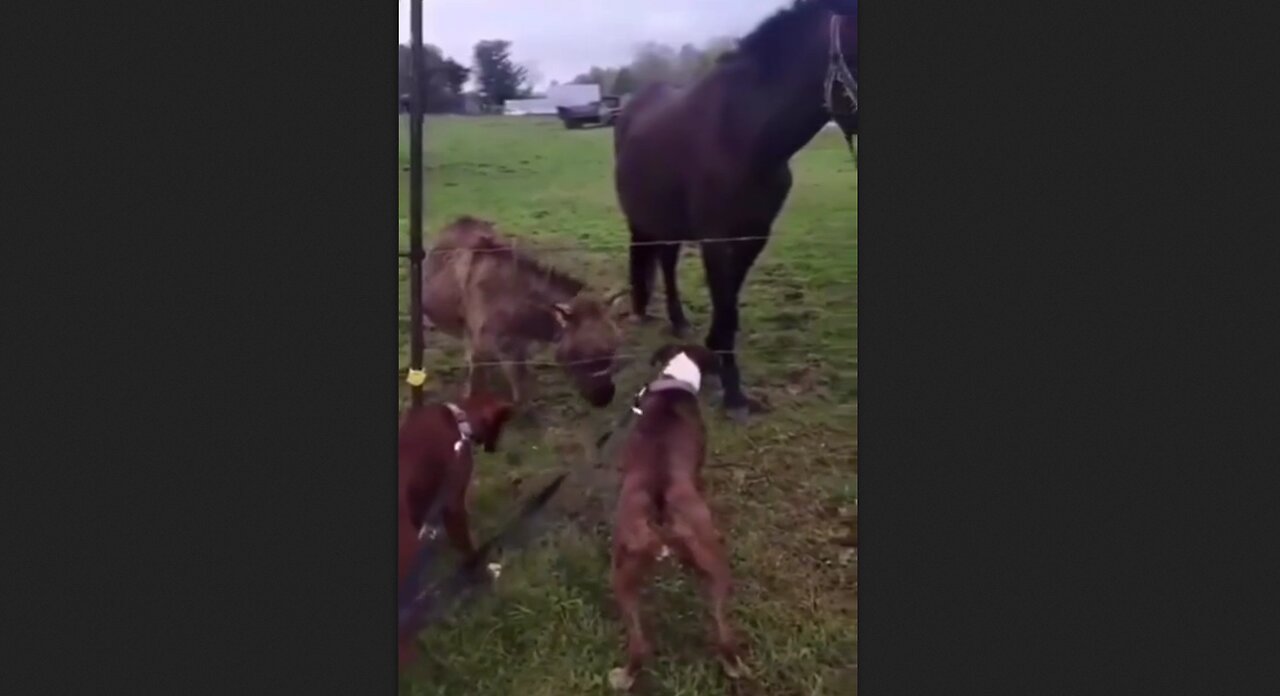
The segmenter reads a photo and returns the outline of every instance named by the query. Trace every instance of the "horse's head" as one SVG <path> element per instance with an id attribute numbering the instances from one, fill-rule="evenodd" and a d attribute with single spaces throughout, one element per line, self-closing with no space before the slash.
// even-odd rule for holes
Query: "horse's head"
<path id="1" fill-rule="evenodd" d="M 627 295 L 625 290 L 602 301 L 590 296 L 580 295 L 565 303 L 556 304 L 553 310 L 562 330 L 554 354 L 581 396 L 597 408 L 607 406 L 611 402 L 615 392 L 613 377 L 619 366 L 615 356 L 622 341 L 622 334 L 610 313 L 612 306 Z"/>

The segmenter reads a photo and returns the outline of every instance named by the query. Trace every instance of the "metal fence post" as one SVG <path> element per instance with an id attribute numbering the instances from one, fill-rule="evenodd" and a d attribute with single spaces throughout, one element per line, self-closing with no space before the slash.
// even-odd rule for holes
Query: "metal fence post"
<path id="1" fill-rule="evenodd" d="M 410 209 L 409 213 L 410 253 L 410 306 L 411 316 L 410 365 L 412 371 L 421 371 L 423 367 L 424 342 L 422 308 L 422 264 L 424 256 L 422 236 L 423 212 L 423 121 L 425 108 L 422 29 L 423 17 L 423 0 L 411 0 L 411 28 L 412 32 L 411 53 L 412 94 L 410 106 Z M 423 401 L 422 384 L 413 384 L 412 389 L 412 403 L 415 408 L 421 406 Z"/>

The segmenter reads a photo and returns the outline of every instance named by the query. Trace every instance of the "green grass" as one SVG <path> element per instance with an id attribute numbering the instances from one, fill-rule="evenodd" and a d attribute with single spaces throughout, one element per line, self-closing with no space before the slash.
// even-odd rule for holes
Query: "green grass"
<path id="1" fill-rule="evenodd" d="M 691 695 L 736 693 L 775 696 L 848 693 L 856 688 L 857 557 L 847 541 L 856 524 L 857 488 L 856 171 L 838 131 L 827 130 L 792 160 L 796 185 L 745 287 L 738 347 L 747 393 L 767 401 L 774 410 L 738 427 L 710 407 L 719 395 L 713 387 L 703 398 L 709 427 L 708 495 L 730 549 L 736 586 L 732 615 L 747 646 L 752 678 L 732 687 L 721 674 L 709 648 L 709 621 L 700 589 L 674 567 L 659 569 L 644 603 L 644 616 L 658 654 L 644 678 L 650 694 Z M 474 534 L 484 539 L 535 489 L 562 469 L 575 472 L 550 506 L 551 527 L 535 544 L 505 557 L 497 590 L 457 610 L 421 635 L 422 656 L 402 681 L 401 694 L 475 696 L 569 696 L 610 693 L 605 676 L 622 658 L 622 637 L 608 584 L 609 523 L 616 477 L 593 445 L 651 374 L 642 360 L 619 375 L 619 396 L 608 410 L 592 410 L 570 391 L 556 368 L 536 369 L 535 410 L 507 430 L 499 454 L 479 454 L 472 491 Z M 579 275 L 602 293 L 625 287 L 627 233 L 612 191 L 612 130 L 567 131 L 554 119 L 432 117 L 427 122 L 426 244 L 443 224 L 462 213 L 492 219 L 506 232 L 535 245 L 581 245 L 581 250 L 544 253 L 541 258 Z M 427 354 L 428 396 L 455 396 L 463 371 L 459 342 L 432 333 Z M 709 302 L 696 250 L 690 250 L 679 267 L 684 301 L 699 340 L 709 324 Z M 641 328 L 628 327 L 625 352 L 645 356 L 664 341 L 665 321 Z M 400 245 L 407 249 L 407 130 L 400 121 Z M 400 369 L 408 365 L 407 261 L 400 264 Z M 652 310 L 665 320 L 660 282 Z M 408 390 L 401 380 L 400 405 L 407 404 Z"/>

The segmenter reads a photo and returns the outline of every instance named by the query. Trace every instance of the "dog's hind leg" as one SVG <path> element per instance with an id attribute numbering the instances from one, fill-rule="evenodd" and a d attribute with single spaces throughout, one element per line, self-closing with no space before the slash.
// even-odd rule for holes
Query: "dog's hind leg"
<path id="1" fill-rule="evenodd" d="M 627 640 L 627 663 L 625 667 L 616 668 L 609 673 L 609 682 L 615 690 L 629 690 L 634 685 L 635 679 L 644 663 L 652 655 L 652 647 L 644 635 L 640 615 L 640 589 L 645 575 L 654 561 L 653 544 L 636 539 L 637 543 L 629 543 L 628 539 L 622 538 L 615 545 L 612 573 L 612 588 L 626 632 Z"/>
<path id="2" fill-rule="evenodd" d="M 710 510 L 700 498 L 690 496 L 686 500 L 669 502 L 673 509 L 671 530 L 676 544 L 681 547 L 680 554 L 704 580 L 708 596 L 716 634 L 715 642 L 718 654 L 727 676 L 736 679 L 747 674 L 747 670 L 740 657 L 736 637 L 727 617 L 727 605 L 732 589 L 731 570 L 718 532 L 713 525 Z"/>
<path id="3" fill-rule="evenodd" d="M 470 533 L 466 509 L 448 505 L 442 512 L 443 524 L 448 537 L 451 543 L 457 551 L 467 557 L 474 552 L 474 548 Z"/>

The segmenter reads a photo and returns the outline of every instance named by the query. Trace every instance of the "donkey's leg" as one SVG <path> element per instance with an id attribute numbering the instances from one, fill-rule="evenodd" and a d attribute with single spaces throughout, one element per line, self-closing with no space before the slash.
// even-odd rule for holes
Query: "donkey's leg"
<path id="1" fill-rule="evenodd" d="M 748 242 L 714 242 L 703 245 L 702 256 L 713 307 L 713 321 L 705 343 L 708 348 L 718 353 L 721 361 L 721 381 L 724 392 L 723 405 L 729 417 L 738 422 L 744 421 L 752 408 L 760 409 L 759 403 L 750 401 L 742 391 L 741 380 L 735 353 L 735 339 L 739 324 L 738 298 L 741 287 L 752 264 L 764 246 L 764 240 L 755 240 Z"/>
<path id="2" fill-rule="evenodd" d="M 639 241 L 635 228 L 631 229 L 632 246 L 630 248 L 630 285 L 633 320 L 643 323 L 648 321 L 647 309 L 651 294 L 652 279 L 657 253 L 657 246 L 650 244 L 643 244 L 638 246 L 634 243 Z"/>
<path id="3" fill-rule="evenodd" d="M 467 341 L 465 348 L 465 359 L 467 366 L 467 378 L 464 383 L 463 392 L 463 398 L 469 398 L 475 392 L 480 378 L 478 368 L 476 364 L 476 353 L 470 341 Z"/>
<path id="4" fill-rule="evenodd" d="M 497 354 L 491 343 L 483 339 L 469 338 L 466 343 L 466 360 L 468 367 L 468 378 L 464 388 L 464 399 L 479 391 L 484 391 L 490 388 L 491 375 L 490 370 L 492 362 Z"/>
<path id="5" fill-rule="evenodd" d="M 659 258 L 663 275 L 667 309 L 673 335 L 677 337 L 683 337 L 689 328 L 683 309 L 677 285 L 677 266 L 682 248 L 682 244 L 678 243 L 660 246 Z"/>
<path id="6" fill-rule="evenodd" d="M 502 369 L 510 388 L 512 404 L 520 404 L 523 398 L 527 397 L 527 369 L 528 353 L 524 350 L 517 349 L 504 353 L 502 360 Z"/>

